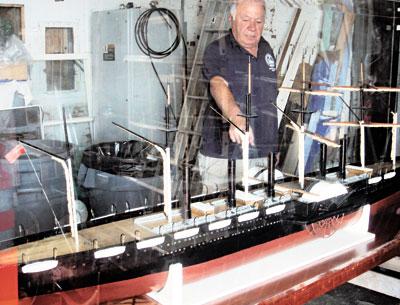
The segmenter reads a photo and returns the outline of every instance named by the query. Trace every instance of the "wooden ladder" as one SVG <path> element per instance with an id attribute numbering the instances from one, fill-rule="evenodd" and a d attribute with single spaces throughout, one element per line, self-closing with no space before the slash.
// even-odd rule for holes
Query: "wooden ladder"
<path id="1" fill-rule="evenodd" d="M 196 159 L 197 153 L 201 144 L 201 137 L 204 114 L 209 104 L 208 97 L 208 83 L 202 74 L 203 60 L 203 55 L 206 48 L 210 42 L 219 38 L 227 34 L 229 30 L 228 22 L 229 12 L 229 4 L 228 0 L 209 0 L 207 6 L 198 45 L 196 50 L 187 89 L 182 107 L 178 128 L 174 144 L 175 149 L 174 160 L 174 164 L 180 164 L 184 159 L 192 161 Z M 173 190 L 176 195 L 181 190 L 182 182 L 178 175 L 177 183 L 173 186 Z"/>

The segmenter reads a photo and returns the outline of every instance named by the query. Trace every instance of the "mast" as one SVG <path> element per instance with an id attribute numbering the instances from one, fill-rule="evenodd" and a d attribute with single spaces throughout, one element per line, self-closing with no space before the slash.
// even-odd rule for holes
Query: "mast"
<path id="1" fill-rule="evenodd" d="M 228 159 L 228 169 L 227 167 L 228 175 L 228 203 L 229 207 L 235 207 L 236 205 L 235 193 L 236 191 L 236 160 L 232 159 Z M 210 105 L 209 106 L 212 110 L 226 121 L 233 126 L 241 133 L 242 137 L 242 143 L 244 142 L 244 138 L 246 134 L 246 132 L 244 131 L 238 126 L 229 119 L 226 117 L 216 109 Z"/>
<path id="2" fill-rule="evenodd" d="M 246 97 L 245 114 L 238 114 L 245 118 L 245 131 L 242 137 L 242 147 L 243 169 L 242 182 L 244 189 L 244 191 L 247 195 L 249 187 L 249 158 L 250 124 L 250 118 L 257 118 L 258 115 L 252 114 L 252 72 L 251 61 L 251 57 L 249 54 L 248 61 L 248 89 Z"/>
<path id="3" fill-rule="evenodd" d="M 165 138 L 165 146 L 168 147 L 169 145 L 169 138 L 170 120 L 170 108 L 171 102 L 170 89 L 170 85 L 168 81 L 167 88 L 167 102 L 165 106 L 165 123 L 166 127 Z"/>

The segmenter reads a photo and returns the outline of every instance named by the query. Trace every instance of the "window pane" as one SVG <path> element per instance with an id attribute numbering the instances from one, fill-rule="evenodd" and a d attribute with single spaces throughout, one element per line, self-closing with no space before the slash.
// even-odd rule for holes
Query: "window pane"
<path id="1" fill-rule="evenodd" d="M 74 51 L 73 28 L 46 28 L 45 32 L 46 38 L 45 36 L 46 44 L 46 54 L 64 54 L 73 53 Z"/>
<path id="2" fill-rule="evenodd" d="M 74 65 L 74 61 L 60 61 L 46 61 L 46 73 L 47 87 L 47 91 L 68 90 L 75 90 L 75 80 Z"/>

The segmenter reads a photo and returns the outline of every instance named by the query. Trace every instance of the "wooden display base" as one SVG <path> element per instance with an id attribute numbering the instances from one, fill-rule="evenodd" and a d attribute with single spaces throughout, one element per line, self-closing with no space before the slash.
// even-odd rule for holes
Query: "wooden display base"
<path id="1" fill-rule="evenodd" d="M 253 288 L 275 280 L 287 274 L 310 267 L 315 264 L 321 261 L 348 251 L 354 247 L 374 240 L 375 235 L 368 232 L 369 206 L 364 207 L 363 215 L 357 223 L 351 226 L 343 228 L 328 238 L 319 238 L 299 245 L 295 247 L 272 254 L 252 262 L 188 284 L 183 284 L 182 269 L 182 264 L 177 264 L 171 265 L 167 281 L 164 287 L 161 291 L 148 294 L 148 296 L 156 301 L 160 304 L 169 305 L 199 305 L 213 303 L 226 299 L 238 293 L 243 293 Z"/>

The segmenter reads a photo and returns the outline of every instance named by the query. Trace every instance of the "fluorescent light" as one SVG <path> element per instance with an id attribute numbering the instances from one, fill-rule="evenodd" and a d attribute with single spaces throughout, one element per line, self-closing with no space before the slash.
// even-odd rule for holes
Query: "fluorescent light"
<path id="1" fill-rule="evenodd" d="M 54 268 L 58 266 L 58 260 L 53 260 L 38 261 L 36 262 L 27 264 L 22 267 L 22 271 L 24 274 L 27 273 L 33 273 L 46 271 Z"/>
<path id="2" fill-rule="evenodd" d="M 105 258 L 119 255 L 124 253 L 126 249 L 126 246 L 116 246 L 108 248 L 107 248 L 95 251 L 94 254 L 95 259 Z"/>

